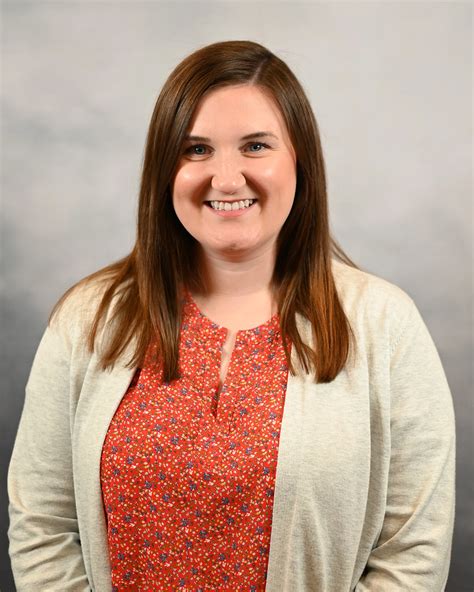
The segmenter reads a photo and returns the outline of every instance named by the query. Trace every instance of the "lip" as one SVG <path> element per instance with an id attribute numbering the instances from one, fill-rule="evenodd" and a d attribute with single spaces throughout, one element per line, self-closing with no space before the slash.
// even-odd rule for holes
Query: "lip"
<path id="1" fill-rule="evenodd" d="M 248 212 L 253 209 L 258 200 L 254 199 L 253 204 L 247 208 L 243 209 L 225 211 L 227 210 L 216 210 L 211 207 L 208 201 L 204 202 L 205 207 L 215 214 L 222 217 L 239 217 L 246 214 Z M 241 200 L 234 200 L 232 201 L 226 201 L 226 203 L 233 203 L 236 201 L 243 201 Z M 225 201 L 224 199 L 219 201 Z"/>

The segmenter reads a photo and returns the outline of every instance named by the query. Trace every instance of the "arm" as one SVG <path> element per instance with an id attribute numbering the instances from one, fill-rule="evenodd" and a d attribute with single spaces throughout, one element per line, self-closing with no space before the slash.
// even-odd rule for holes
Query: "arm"
<path id="1" fill-rule="evenodd" d="M 54 324 L 45 331 L 36 353 L 26 388 L 26 396 L 9 468 L 8 485 L 10 525 L 8 532 L 10 542 L 9 551 L 17 592 L 85 592 L 90 590 L 82 557 L 75 506 L 72 467 L 69 388 L 70 382 L 71 334 L 63 323 L 55 320 Z"/>
<path id="2" fill-rule="evenodd" d="M 400 334 L 391 346 L 391 454 L 385 517 L 377 544 L 370 554 L 365 571 L 356 587 L 356 592 L 406 592 L 442 592 L 448 576 L 454 519 L 455 439 L 454 411 L 450 391 L 437 350 L 423 320 L 412 300 L 409 311 Z"/>

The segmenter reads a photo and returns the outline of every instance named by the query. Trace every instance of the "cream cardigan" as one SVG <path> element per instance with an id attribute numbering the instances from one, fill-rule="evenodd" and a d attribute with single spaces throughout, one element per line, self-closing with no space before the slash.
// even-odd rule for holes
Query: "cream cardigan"
<path id="1" fill-rule="evenodd" d="M 436 347 L 413 300 L 400 288 L 376 276 L 333 261 L 337 289 L 358 341 L 355 359 L 329 384 L 317 384 L 300 370 L 298 376 L 289 376 L 280 436 L 266 592 L 438 592 L 444 590 L 449 568 L 454 515 L 455 435 L 452 398 Z M 130 357 L 131 346 L 111 373 L 99 370 L 96 355 L 87 353 L 81 333 L 97 302 L 98 292 L 91 286 L 69 299 L 55 324 L 44 332 L 27 381 L 25 402 L 9 468 L 8 481 L 10 526 L 8 531 L 13 572 L 18 592 L 111 592 L 105 517 L 102 504 L 99 467 L 102 445 L 112 417 L 135 372 L 123 366 Z M 298 325 L 309 340 L 307 323 L 298 316 Z"/>

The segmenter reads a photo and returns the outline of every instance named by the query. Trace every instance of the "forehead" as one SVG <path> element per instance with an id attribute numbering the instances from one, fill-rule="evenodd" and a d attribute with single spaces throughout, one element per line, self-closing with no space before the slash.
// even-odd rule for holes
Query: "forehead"
<path id="1" fill-rule="evenodd" d="M 246 131 L 251 132 L 262 129 L 276 133 L 281 137 L 287 136 L 286 126 L 279 108 L 273 98 L 256 86 L 238 85 L 214 89 L 200 99 L 190 124 L 190 132 L 201 135 L 208 135 L 224 130 L 235 129 L 240 134 Z"/>

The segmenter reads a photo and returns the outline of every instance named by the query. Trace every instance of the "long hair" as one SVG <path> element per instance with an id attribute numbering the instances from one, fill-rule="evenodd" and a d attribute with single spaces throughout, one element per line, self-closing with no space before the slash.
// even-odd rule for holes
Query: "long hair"
<path id="1" fill-rule="evenodd" d="M 134 354 L 126 366 L 131 368 L 142 365 L 149 343 L 155 339 L 163 381 L 170 382 L 179 377 L 179 338 L 182 319 L 181 288 L 202 285 L 197 262 L 197 243 L 178 220 L 172 204 L 171 183 L 181 157 L 186 134 L 199 101 L 208 91 L 230 85 L 254 85 L 274 99 L 285 121 L 297 158 L 297 181 L 293 206 L 279 234 L 272 282 L 277 298 L 282 338 L 289 370 L 295 376 L 296 371 L 290 355 L 289 338 L 306 373 L 313 373 L 317 382 L 331 382 L 345 366 L 354 334 L 339 299 L 331 267 L 331 255 L 359 270 L 330 235 L 325 168 L 318 126 L 309 102 L 301 85 L 286 63 L 260 44 L 243 39 L 215 43 L 202 47 L 184 59 L 168 77 L 158 97 L 148 129 L 139 196 L 136 241 L 130 254 L 84 278 L 67 290 L 52 309 L 49 322 L 62 303 L 77 286 L 95 280 L 104 280 L 105 289 L 88 332 L 87 345 L 92 353 L 100 324 L 114 296 L 118 295 L 113 317 L 114 329 L 100 357 L 101 369 L 111 369 L 132 339 L 136 339 Z M 296 316 L 299 312 L 311 325 L 313 343 L 308 345 L 299 333 Z"/>

